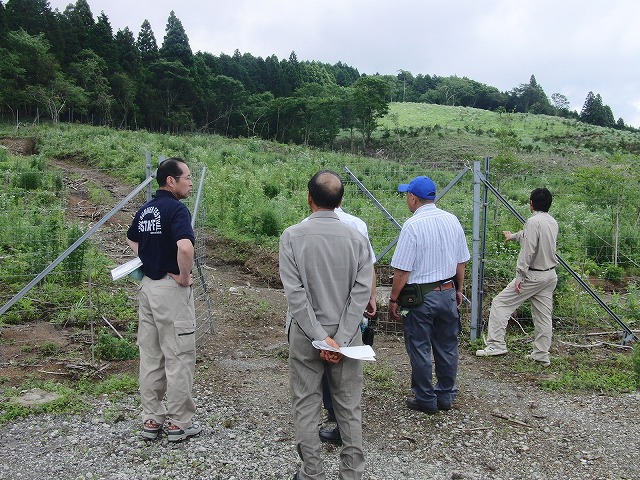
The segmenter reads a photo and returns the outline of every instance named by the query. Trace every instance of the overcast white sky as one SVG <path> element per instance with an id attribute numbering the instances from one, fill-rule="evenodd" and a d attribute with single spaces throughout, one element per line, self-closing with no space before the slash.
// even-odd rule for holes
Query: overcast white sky
<path id="1" fill-rule="evenodd" d="M 184 26 L 193 51 L 232 55 L 235 50 L 264 58 L 274 53 L 281 60 L 295 50 L 298 60 L 315 60 L 332 64 L 341 61 L 367 74 L 395 74 L 402 69 L 415 75 L 464 76 L 505 91 L 528 82 L 532 73 L 549 97 L 554 93 L 564 94 L 579 113 L 589 90 L 602 96 L 603 102 L 612 108 L 615 119 L 622 117 L 627 124 L 640 128 L 640 34 L 638 28 L 640 5 L 638 0 L 322 0 L 243 0 L 223 1 L 201 0 L 87 0 L 95 19 L 103 10 L 109 19 L 114 32 L 128 25 L 136 38 L 144 18 L 149 20 L 159 46 L 163 40 L 168 16 L 172 9 Z M 49 0 L 50 7 L 62 10 L 71 2 L 67 0 Z"/>

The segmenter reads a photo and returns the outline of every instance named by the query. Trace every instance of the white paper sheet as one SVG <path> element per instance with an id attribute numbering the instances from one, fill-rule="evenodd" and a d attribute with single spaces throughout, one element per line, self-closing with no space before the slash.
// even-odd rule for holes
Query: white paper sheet
<path id="1" fill-rule="evenodd" d="M 370 345 L 343 347 L 336 349 L 327 344 L 324 340 L 320 341 L 315 340 L 311 343 L 316 349 L 334 351 L 342 354 L 350 358 L 369 361 L 375 361 L 375 353 Z"/>
<path id="2" fill-rule="evenodd" d="M 128 275 L 135 270 L 141 266 L 142 266 L 142 262 L 139 257 L 135 257 L 135 258 L 111 270 L 111 274 L 114 281 L 122 278 Z"/>

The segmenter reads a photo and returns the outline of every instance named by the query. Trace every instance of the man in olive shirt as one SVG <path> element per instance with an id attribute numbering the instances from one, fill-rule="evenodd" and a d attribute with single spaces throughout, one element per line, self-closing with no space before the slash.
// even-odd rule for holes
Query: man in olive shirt
<path id="1" fill-rule="evenodd" d="M 516 268 L 516 275 L 506 288 L 493 299 L 490 311 L 486 348 L 476 351 L 476 356 L 492 356 L 503 355 L 507 353 L 505 338 L 507 324 L 511 314 L 529 298 L 531 304 L 531 309 L 534 326 L 533 351 L 526 357 L 546 367 L 550 364 L 549 353 L 552 337 L 552 319 L 553 295 L 557 282 L 557 275 L 555 269 L 558 263 L 556 256 L 556 244 L 558 232 L 558 223 L 548 212 L 552 202 L 552 195 L 547 188 L 538 188 L 532 191 L 529 204 L 532 215 L 525 223 L 523 230 L 515 233 L 508 231 L 503 232 L 507 241 L 511 240 L 518 241 L 521 245 Z"/>

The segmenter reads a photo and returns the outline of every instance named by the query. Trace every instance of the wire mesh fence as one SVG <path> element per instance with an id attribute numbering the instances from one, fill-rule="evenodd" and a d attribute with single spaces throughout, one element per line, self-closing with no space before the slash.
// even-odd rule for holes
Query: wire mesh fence
<path id="1" fill-rule="evenodd" d="M 439 195 L 438 206 L 457 215 L 470 242 L 482 240 L 479 262 L 483 273 L 480 296 L 480 320 L 487 321 L 491 299 L 513 278 L 519 246 L 504 243 L 503 230 L 518 231 L 522 223 L 489 191 L 483 191 L 480 207 L 487 227 L 480 240 L 473 238 L 474 206 L 474 179 L 471 161 L 397 163 L 379 161 L 374 169 L 369 162 L 355 158 L 347 164 L 342 176 L 346 179 L 344 210 L 365 220 L 378 260 L 376 265 L 378 298 L 380 306 L 377 327 L 382 334 L 398 334 L 401 326 L 389 319 L 386 307 L 393 272 L 389 265 L 401 224 L 411 215 L 403 194 L 397 193 L 397 184 L 409 182 L 416 175 L 428 175 L 437 183 Z M 113 184 L 118 172 L 81 168 L 46 171 L 37 176 L 9 171 L 3 179 L 4 186 L 0 199 L 0 306 L 11 300 L 15 294 L 82 234 L 110 211 L 133 188 Z M 558 252 L 630 328 L 637 328 L 640 315 L 637 278 L 640 250 L 637 204 L 610 205 L 605 202 L 597 208 L 572 187 L 570 177 L 541 167 L 537 172 L 500 172 L 486 177 L 522 217 L 528 218 L 528 197 L 533 188 L 546 185 L 554 196 L 551 212 L 560 224 Z M 122 335 L 135 333 L 135 303 L 136 283 L 131 280 L 112 281 L 109 270 L 133 257 L 125 242 L 125 233 L 136 210 L 146 199 L 147 191 L 142 191 L 34 288 L 3 315 L 2 322 L 6 324 L 33 319 L 41 319 L 85 329 L 93 345 L 99 344 L 101 332 L 117 331 Z M 554 296 L 555 333 L 569 339 L 605 331 L 621 338 L 621 330 L 599 303 L 564 268 L 558 268 L 559 283 Z M 195 219 L 196 237 L 195 289 L 198 338 L 201 343 L 213 329 L 210 295 L 208 291 L 205 218 L 207 199 L 200 203 Z M 461 313 L 463 328 L 468 332 L 472 314 L 471 267 L 469 263 Z M 526 303 L 513 314 L 510 330 L 530 332 L 532 328 L 530 308 Z M 193 167 L 194 185 L 198 185 L 201 170 Z M 211 188 L 216 172 L 207 173 L 207 188 Z M 193 212 L 195 195 L 185 201 Z"/>
<path id="2" fill-rule="evenodd" d="M 62 169 L 49 169 L 24 178 L 24 172 L 8 171 L 4 178 L 5 188 L 0 195 L 0 283 L 0 307 L 7 310 L 2 315 L 2 323 L 10 324 L 33 320 L 44 320 L 63 327 L 75 328 L 90 346 L 92 359 L 100 356 L 117 359 L 131 355 L 135 349 L 137 283 L 130 277 L 114 281 L 109 271 L 134 257 L 126 243 L 126 231 L 136 210 L 144 203 L 155 188 L 154 181 L 119 208 L 117 204 L 132 192 L 133 187 L 113 184 L 118 172 L 93 169 L 69 163 Z M 194 277 L 194 295 L 196 302 L 196 339 L 201 345 L 214 330 L 207 279 L 206 232 L 203 226 L 207 207 L 201 201 L 193 218 L 196 236 Z M 185 202 L 193 213 L 195 191 Z M 195 186 L 202 171 L 195 166 L 193 173 Z M 69 253 L 74 244 L 87 234 L 86 239 Z M 25 290 L 32 282 L 34 287 Z M 127 340 L 120 343 L 116 339 Z"/>
<path id="3" fill-rule="evenodd" d="M 566 269 L 558 266 L 559 283 L 554 296 L 554 330 L 567 339 L 605 332 L 618 339 L 625 339 L 625 333 L 601 305 L 605 303 L 629 328 L 637 328 L 640 317 L 637 276 L 640 259 L 637 207 L 619 211 L 617 216 L 611 214 L 612 207 L 605 204 L 596 209 L 571 186 L 570 173 L 556 173 L 542 168 L 536 172 L 503 172 L 492 176 L 487 172 L 481 172 L 525 220 L 529 215 L 529 194 L 536 187 L 548 187 L 554 198 L 550 212 L 559 222 L 558 253 L 568 265 L 599 297 L 594 299 Z M 372 171 L 366 163 L 360 164 L 355 159 L 345 168 L 346 192 L 343 207 L 345 211 L 361 217 L 368 225 L 370 237 L 377 256 L 378 298 L 383 307 L 377 319 L 380 333 L 397 333 L 400 327 L 388 317 L 385 306 L 388 299 L 393 271 L 389 266 L 401 224 L 411 215 L 403 193 L 389 197 L 389 191 L 395 191 L 399 183 L 407 183 L 417 175 L 429 175 L 437 184 L 439 193 L 448 190 L 437 202 L 439 207 L 457 215 L 467 235 L 470 251 L 473 239 L 474 175 L 471 163 L 456 161 L 434 164 L 427 162 L 403 163 L 401 175 L 397 164 L 391 163 Z M 481 325 L 487 321 L 491 300 L 514 277 L 519 245 L 515 242 L 505 243 L 503 231 L 519 231 L 523 223 L 489 190 L 482 189 L 480 201 L 481 223 L 486 224 L 486 230 L 481 230 L 480 262 L 482 275 L 479 292 Z M 512 315 L 509 329 L 524 333 L 533 331 L 530 308 L 527 302 Z M 471 262 L 467 265 L 466 298 L 460 310 L 464 330 L 468 331 L 471 321 Z M 378 204 L 378 199 L 386 199 Z"/>

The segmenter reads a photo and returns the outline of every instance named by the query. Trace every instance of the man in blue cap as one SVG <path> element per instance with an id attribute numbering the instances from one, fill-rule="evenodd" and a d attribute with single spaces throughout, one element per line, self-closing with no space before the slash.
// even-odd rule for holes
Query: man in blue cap
<path id="1" fill-rule="evenodd" d="M 413 214 L 403 225 L 391 263 L 394 268 L 393 282 L 389 300 L 389 313 L 396 322 L 403 315 L 405 345 L 412 367 L 411 385 L 414 396 L 406 399 L 408 408 L 431 414 L 450 409 L 457 393 L 458 341 L 460 326 L 458 307 L 461 303 L 465 267 L 470 255 L 464 232 L 457 217 L 435 206 L 436 184 L 426 176 L 415 177 L 409 184 L 399 184 L 398 191 L 407 193 L 407 206 Z M 419 293 L 413 306 L 399 305 L 399 298 L 406 285 Z M 432 386 L 432 352 L 437 380 L 436 386 Z"/>

